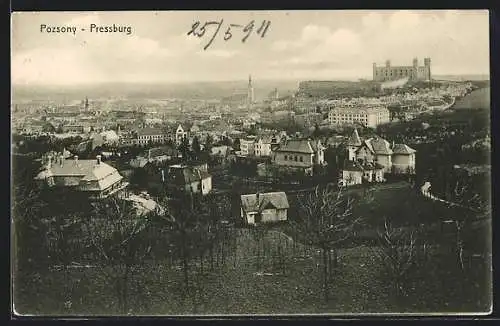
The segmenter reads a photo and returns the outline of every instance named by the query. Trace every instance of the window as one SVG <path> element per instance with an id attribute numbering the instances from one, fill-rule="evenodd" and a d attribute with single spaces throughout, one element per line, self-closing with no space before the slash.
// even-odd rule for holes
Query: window
<path id="1" fill-rule="evenodd" d="M 303 162 L 303 158 L 304 157 L 300 156 L 300 162 Z"/>
<path id="2" fill-rule="evenodd" d="M 288 158 L 288 156 L 286 154 L 284 157 L 284 160 L 287 160 Z"/>
<path id="3" fill-rule="evenodd" d="M 295 155 L 294 159 L 297 163 L 298 160 L 298 157 L 296 156 Z"/>

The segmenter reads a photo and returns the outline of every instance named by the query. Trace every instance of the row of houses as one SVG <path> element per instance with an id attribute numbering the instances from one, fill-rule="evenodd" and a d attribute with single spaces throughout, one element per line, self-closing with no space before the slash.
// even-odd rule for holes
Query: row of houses
<path id="1" fill-rule="evenodd" d="M 339 140 L 345 146 L 347 159 L 342 164 L 339 173 L 339 178 L 341 183 L 348 186 L 368 182 L 384 182 L 386 173 L 395 174 L 415 174 L 416 151 L 407 145 L 390 143 L 386 140 L 377 136 L 362 140 L 356 128 L 351 135 L 346 141 Z M 270 163 L 260 163 L 259 174 L 269 176 L 277 173 L 288 172 L 299 172 L 306 176 L 313 176 L 314 166 L 327 166 L 325 159 L 325 147 L 321 140 L 303 139 L 287 139 L 277 144 L 272 144 L 270 151 Z M 338 140 L 333 138 L 330 142 Z"/>
<path id="2" fill-rule="evenodd" d="M 77 156 L 71 159 L 71 155 L 67 150 L 62 153 L 48 153 L 42 160 L 44 165 L 42 171 L 34 178 L 43 186 L 67 193 L 72 193 L 85 196 L 92 200 L 101 200 L 116 195 L 131 201 L 138 212 L 142 214 L 162 208 L 146 194 L 135 195 L 127 191 L 128 184 L 116 169 L 103 161 L 99 155 L 94 159 L 79 160 Z M 242 221 L 249 224 L 256 224 L 270 222 L 286 221 L 289 205 L 285 192 L 274 192 L 270 193 L 241 195 L 240 209 Z M 206 195 L 212 190 L 212 180 L 207 168 L 207 163 L 190 165 L 177 164 L 161 170 L 162 180 L 170 191 L 183 192 Z"/>
<path id="3" fill-rule="evenodd" d="M 179 124 L 175 131 L 173 132 L 160 128 L 153 128 L 147 127 L 138 129 L 130 133 L 128 137 L 123 137 L 122 144 L 127 145 L 135 145 L 144 146 L 151 143 L 162 144 L 169 142 L 174 142 L 179 145 L 182 141 L 182 140 L 188 137 L 188 129 Z"/>
<path id="4" fill-rule="evenodd" d="M 42 158 L 42 168 L 35 178 L 41 185 L 57 191 L 70 192 L 79 195 L 83 195 L 87 198 L 94 200 L 104 199 L 118 192 L 124 193 L 129 184 L 124 179 L 117 169 L 102 161 L 102 155 L 97 155 L 95 159 L 79 159 L 78 156 L 72 156 L 67 150 L 63 153 L 49 153 Z M 170 166 L 166 169 L 161 169 L 162 182 L 165 183 L 167 190 L 175 192 L 179 191 L 205 195 L 209 193 L 212 189 L 212 180 L 211 176 L 208 172 L 208 165 L 206 163 L 194 165 L 183 165 L 179 164 Z"/>
<path id="5" fill-rule="evenodd" d="M 45 186 L 66 192 L 70 191 L 84 195 L 93 200 L 99 200 L 114 195 L 125 195 L 128 184 L 116 169 L 101 160 L 100 154 L 95 159 L 79 160 L 77 156 L 72 159 L 68 157 L 68 152 L 63 153 L 51 153 L 45 157 L 43 170 L 34 178 Z M 240 216 L 245 223 L 252 224 L 287 221 L 287 211 L 289 207 L 287 196 L 284 192 L 273 192 L 241 195 L 240 210 Z M 169 166 L 167 171 L 162 170 L 162 181 L 166 182 L 170 190 L 206 195 L 212 190 L 212 180 L 205 163 L 191 166 L 178 164 Z M 157 206 L 155 202 L 148 197 L 127 193 L 124 197 L 132 201 L 141 213 L 154 210 Z"/>

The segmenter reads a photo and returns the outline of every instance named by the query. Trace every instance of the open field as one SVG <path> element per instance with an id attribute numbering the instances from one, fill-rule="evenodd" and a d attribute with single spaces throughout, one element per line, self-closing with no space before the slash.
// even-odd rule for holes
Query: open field
<path id="1" fill-rule="evenodd" d="M 322 299 L 321 276 L 321 266 L 317 252 L 307 249 L 305 257 L 298 245 L 296 256 L 288 255 L 285 273 L 264 268 L 257 272 L 255 266 L 256 259 L 252 252 L 239 251 L 236 266 L 229 257 L 224 266 L 201 274 L 198 266 L 191 273 L 193 297 L 185 297 L 181 288 L 182 274 L 179 266 L 171 266 L 166 262 L 157 262 L 137 267 L 129 284 L 130 304 L 135 314 L 152 315 L 177 314 L 253 314 L 349 313 L 402 312 L 410 310 L 414 312 L 439 311 L 446 312 L 487 310 L 489 298 L 486 294 L 489 282 L 487 267 L 480 259 L 472 262 L 470 279 L 462 280 L 447 253 L 434 252 L 426 264 L 427 268 L 413 274 L 411 290 L 401 303 L 390 300 L 388 285 L 380 273 L 380 268 L 370 248 L 362 246 L 340 251 L 340 264 L 331 280 L 331 299 L 327 304 Z M 66 275 L 62 271 L 43 272 L 23 283 L 27 288 L 20 290 L 16 305 L 21 313 L 25 312 L 63 315 L 68 314 L 90 314 L 109 315 L 118 313 L 112 287 L 104 278 L 100 269 L 89 268 L 69 271 Z M 247 235 L 242 234 L 239 240 L 242 250 L 250 242 L 255 242 Z M 268 242 L 276 241 L 276 235 L 269 234 L 265 237 Z M 267 255 L 266 261 L 272 261 L 272 255 Z"/>
<path id="2" fill-rule="evenodd" d="M 155 248 L 159 255 L 154 255 L 144 264 L 134 267 L 128 290 L 129 305 L 135 314 L 147 315 L 216 314 L 294 314 L 319 313 L 430 312 L 486 311 L 489 307 L 488 289 L 491 284 L 491 275 L 483 251 L 468 256 L 464 272 L 458 268 L 453 244 L 453 230 L 445 230 L 446 233 L 429 233 L 437 241 L 429 242 L 425 255 L 419 258 L 420 264 L 411 275 L 409 291 L 402 299 L 391 299 L 389 282 L 382 272 L 380 263 L 375 259 L 373 244 L 354 243 L 339 250 L 339 265 L 335 268 L 330 280 L 330 299 L 328 303 L 323 300 L 322 283 L 323 267 L 319 250 L 296 241 L 281 231 L 287 226 L 276 226 L 259 232 L 252 229 L 229 229 L 227 240 L 217 248 L 213 260 L 208 257 L 191 257 L 189 265 L 189 296 L 185 293 L 182 267 L 178 261 L 162 257 L 167 248 Z M 119 311 L 114 294 L 114 287 L 106 277 L 111 271 L 97 267 L 69 269 L 65 272 L 60 270 L 38 270 L 34 272 L 20 271 L 17 276 L 15 291 L 16 310 L 21 313 L 69 315 L 80 314 L 113 315 Z M 422 224 L 431 225 L 443 214 L 450 213 L 449 208 L 417 196 L 416 190 L 404 182 L 376 186 L 372 202 L 356 206 L 356 213 L 366 217 L 365 236 L 373 237 L 386 216 L 397 225 L 411 227 Z M 475 232 L 474 239 L 486 239 L 486 228 Z M 349 195 L 363 196 L 364 188 L 351 189 Z"/>

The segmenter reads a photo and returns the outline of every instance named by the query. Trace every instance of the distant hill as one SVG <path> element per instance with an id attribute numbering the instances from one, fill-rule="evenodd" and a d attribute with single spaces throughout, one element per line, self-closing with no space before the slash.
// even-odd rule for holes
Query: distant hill
<path id="1" fill-rule="evenodd" d="M 378 83 L 370 81 L 326 81 L 314 80 L 312 81 L 304 81 L 299 83 L 299 93 L 306 96 L 317 97 L 322 97 L 341 96 L 345 95 L 352 96 L 365 96 L 374 95 L 376 92 L 376 87 Z"/>
<path id="2" fill-rule="evenodd" d="M 432 78 L 438 80 L 461 81 L 475 81 L 490 80 L 490 76 L 489 75 L 481 74 L 470 74 L 468 75 L 433 75 Z"/>
<path id="3" fill-rule="evenodd" d="M 242 93 L 247 94 L 247 89 L 248 81 L 240 81 L 206 82 L 180 83 L 153 83 L 149 84 L 135 83 L 111 83 L 91 85 L 48 86 L 26 85 L 13 85 L 12 92 L 13 101 L 32 100 L 69 100 L 82 99 L 87 96 L 91 99 L 115 97 L 119 97 L 131 99 L 164 99 L 168 98 L 191 99 L 218 99 Z M 297 89 L 297 81 L 283 81 L 263 80 L 253 79 L 254 96 L 257 100 L 266 98 L 271 91 L 277 88 L 281 94 L 285 94 L 293 92 Z"/>

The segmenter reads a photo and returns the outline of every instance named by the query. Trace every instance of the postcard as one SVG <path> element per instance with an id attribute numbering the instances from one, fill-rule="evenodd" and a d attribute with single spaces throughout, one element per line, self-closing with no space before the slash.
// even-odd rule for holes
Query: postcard
<path id="1" fill-rule="evenodd" d="M 486 315 L 492 312 L 492 270 L 489 11 L 483 10 L 280 10 L 264 11 L 13 12 L 12 17 L 11 59 L 12 75 L 11 127 L 12 315 L 19 316 L 85 317 L 106 316 L 175 316 L 214 317 L 241 316 Z"/>

